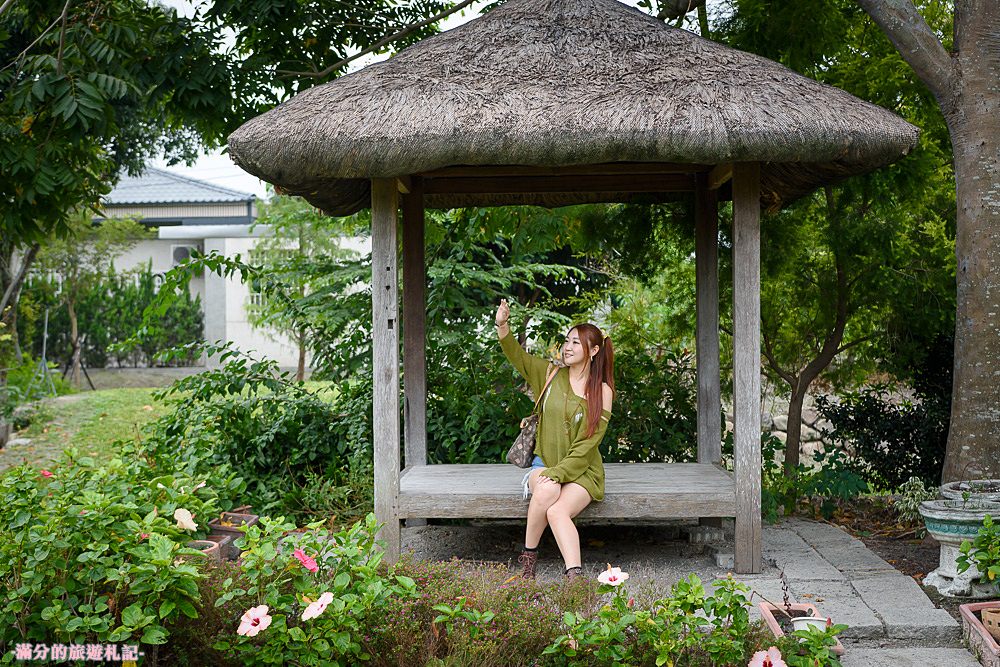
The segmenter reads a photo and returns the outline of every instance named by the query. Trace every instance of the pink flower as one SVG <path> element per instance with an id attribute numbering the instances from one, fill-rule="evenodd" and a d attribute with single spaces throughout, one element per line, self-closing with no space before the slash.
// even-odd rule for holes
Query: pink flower
<path id="1" fill-rule="evenodd" d="M 772 646 L 766 651 L 758 651 L 752 657 L 748 667 L 787 667 L 778 649 Z"/>
<path id="2" fill-rule="evenodd" d="M 316 561 L 312 558 L 306 555 L 304 551 L 300 548 L 293 551 L 293 556 L 308 570 L 314 573 L 318 571 L 318 567 Z"/>
<path id="3" fill-rule="evenodd" d="M 629 578 L 629 574 L 616 567 L 613 568 L 609 563 L 608 568 L 598 576 L 598 581 L 603 584 L 614 586 L 619 586 L 626 580 Z"/>
<path id="4" fill-rule="evenodd" d="M 272 620 L 271 616 L 267 614 L 268 610 L 267 604 L 252 608 L 245 612 L 241 618 L 239 627 L 237 631 L 238 635 L 253 637 L 270 625 Z"/>
<path id="5" fill-rule="evenodd" d="M 309 620 L 317 617 L 324 612 L 327 606 L 333 601 L 334 597 L 332 593 L 328 592 L 324 592 L 316 601 L 310 603 L 304 611 L 301 617 L 303 621 Z"/>
<path id="6" fill-rule="evenodd" d="M 49 478 L 53 476 L 53 473 L 47 470 L 43 469 L 40 472 L 41 476 L 46 477 L 44 478 Z"/>
<path id="7" fill-rule="evenodd" d="M 139 541 L 141 541 L 149 538 L 151 534 L 147 533 L 144 532 L 139 534 Z"/>

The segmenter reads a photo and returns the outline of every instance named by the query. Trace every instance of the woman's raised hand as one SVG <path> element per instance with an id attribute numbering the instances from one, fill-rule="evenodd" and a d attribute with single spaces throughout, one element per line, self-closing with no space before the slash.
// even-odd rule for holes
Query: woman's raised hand
<path id="1" fill-rule="evenodd" d="M 509 305 L 506 299 L 502 299 L 496 312 L 495 319 L 496 326 L 504 326 L 509 322 L 510 310 Z"/>

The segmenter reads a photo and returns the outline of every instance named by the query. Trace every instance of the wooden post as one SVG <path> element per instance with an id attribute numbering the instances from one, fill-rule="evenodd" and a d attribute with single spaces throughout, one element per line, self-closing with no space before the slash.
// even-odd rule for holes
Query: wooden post
<path id="1" fill-rule="evenodd" d="M 717 191 L 707 187 L 707 179 L 699 174 L 697 184 L 695 214 L 696 218 L 696 299 L 697 324 L 696 361 L 698 386 L 697 415 L 697 463 L 718 463 L 721 459 L 721 427 L 720 418 L 721 408 L 719 334 L 718 245 L 718 216 Z"/>
<path id="2" fill-rule="evenodd" d="M 760 163 L 736 163 L 733 170 L 733 212 L 734 370 L 734 449 L 736 490 L 735 549 L 735 570 L 739 573 L 760 573 L 762 566 L 760 413 L 761 382 L 760 376 Z"/>
<path id="3" fill-rule="evenodd" d="M 372 297 L 373 319 L 373 434 L 374 466 L 374 501 L 376 518 L 382 526 L 379 535 L 384 544 L 386 561 L 392 563 L 398 560 L 401 546 L 398 501 L 400 466 L 399 417 L 399 364 L 397 248 L 397 215 L 398 197 L 396 179 L 372 179 Z"/>
<path id="4" fill-rule="evenodd" d="M 404 428 L 404 467 L 426 465 L 427 459 L 426 428 L 426 293 L 425 240 L 425 220 L 422 185 L 420 177 L 411 177 L 406 184 L 408 192 L 402 197 L 403 239 L 403 338 Z M 407 519 L 407 526 L 427 525 L 425 519 Z"/>

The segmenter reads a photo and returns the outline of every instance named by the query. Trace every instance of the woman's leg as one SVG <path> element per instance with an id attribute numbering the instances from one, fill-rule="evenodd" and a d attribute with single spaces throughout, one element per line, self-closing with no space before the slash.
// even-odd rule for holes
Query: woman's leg
<path id="1" fill-rule="evenodd" d="M 590 493 L 581 486 L 575 483 L 567 483 L 561 485 L 560 493 L 557 501 L 549 506 L 546 513 L 547 522 L 552 531 L 564 560 L 566 569 L 581 566 L 581 553 L 579 536 L 573 520 L 591 501 Z"/>
<path id="2" fill-rule="evenodd" d="M 537 547 L 547 525 L 546 512 L 559 498 L 561 485 L 546 477 L 539 475 L 543 468 L 538 468 L 532 471 L 528 481 L 531 492 L 531 497 L 528 510 L 525 537 L 525 547 L 531 549 Z"/>

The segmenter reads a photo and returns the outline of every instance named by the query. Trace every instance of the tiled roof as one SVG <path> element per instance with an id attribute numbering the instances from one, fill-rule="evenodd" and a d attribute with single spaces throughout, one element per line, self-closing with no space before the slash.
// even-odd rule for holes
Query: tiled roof
<path id="1" fill-rule="evenodd" d="M 154 168 L 148 168 L 139 176 L 135 177 L 124 175 L 113 190 L 104 199 L 105 205 L 125 205 L 179 203 L 241 202 L 254 201 L 255 195 L 218 186 L 213 184 Z"/>

